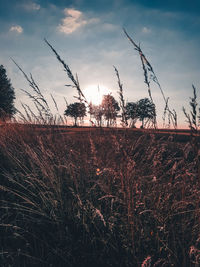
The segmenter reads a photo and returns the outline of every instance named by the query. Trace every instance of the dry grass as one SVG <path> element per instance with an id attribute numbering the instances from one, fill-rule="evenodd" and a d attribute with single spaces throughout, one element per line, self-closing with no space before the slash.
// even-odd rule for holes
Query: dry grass
<path id="1" fill-rule="evenodd" d="M 137 132 L 126 129 L 108 128 L 94 128 L 89 131 L 68 132 L 55 124 L 63 124 L 65 119 L 60 116 L 54 117 L 38 86 L 32 76 L 28 77 L 22 69 L 18 66 L 33 90 L 33 94 L 24 91 L 33 101 L 37 110 L 37 115 L 24 103 L 23 106 L 26 116 L 20 113 L 23 124 L 10 124 L 2 126 L 0 130 L 0 232 L 1 239 L 0 248 L 1 267 L 12 266 L 16 267 L 29 266 L 71 266 L 75 267 L 88 266 L 119 266 L 124 267 L 135 266 L 150 267 L 163 266 L 185 267 L 200 266 L 200 230 L 199 226 L 200 204 L 200 190 L 199 186 L 200 170 L 200 150 L 198 137 L 194 134 L 192 142 L 182 142 L 174 136 L 166 135 L 161 135 L 146 131 Z M 168 116 L 176 129 L 177 123 L 176 112 L 169 109 L 168 100 L 164 95 L 153 69 L 141 50 L 125 32 L 128 38 L 133 44 L 140 55 L 150 99 L 152 100 L 147 66 L 153 76 L 153 80 L 159 86 L 165 102 L 164 114 Z M 45 40 L 63 67 L 78 93 L 78 99 L 87 104 L 87 100 L 83 94 L 79 84 L 78 77 L 73 75 L 71 69 L 60 57 L 54 48 Z M 191 116 L 185 111 L 186 118 L 194 129 L 198 133 L 196 92 L 194 88 L 194 95 L 190 104 L 192 111 Z M 125 106 L 123 88 L 116 68 L 122 112 L 125 115 Z M 27 122 L 42 124 L 40 126 L 26 125 Z M 124 115 L 122 122 L 126 125 L 127 121 Z M 52 96 L 56 111 L 58 107 Z"/>
<path id="2" fill-rule="evenodd" d="M 0 134 L 1 204 L 0 216 L 1 252 L 1 266 L 135 266 L 194 266 L 198 264 L 200 244 L 199 233 L 199 185 L 197 177 L 196 153 L 190 143 L 180 143 L 171 138 L 159 138 L 153 134 L 137 134 L 126 130 L 120 131 L 113 129 L 108 130 L 98 129 L 89 133 L 85 131 L 70 135 L 55 128 L 44 131 L 21 125 L 9 125 L 1 128 Z"/>
<path id="3" fill-rule="evenodd" d="M 177 114 L 175 110 L 171 110 L 169 106 L 169 97 L 166 97 L 158 79 L 156 75 L 152 66 L 141 49 L 140 45 L 137 45 L 129 35 L 124 28 L 124 32 L 126 36 L 131 43 L 134 47 L 134 48 L 138 53 L 140 57 L 144 74 L 144 79 L 145 77 L 144 83 L 147 85 L 149 97 L 152 103 L 154 103 L 152 96 L 151 87 L 151 81 L 153 81 L 158 86 L 165 104 L 163 116 L 163 125 L 165 128 L 165 124 L 166 116 L 168 116 L 168 127 L 170 127 L 171 123 L 176 130 L 177 126 Z M 157 126 L 156 116 L 155 115 L 154 122 L 153 121 L 155 129 Z"/>

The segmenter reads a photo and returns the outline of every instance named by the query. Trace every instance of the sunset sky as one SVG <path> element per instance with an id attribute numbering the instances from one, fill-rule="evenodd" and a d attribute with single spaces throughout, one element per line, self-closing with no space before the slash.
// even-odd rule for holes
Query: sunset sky
<path id="1" fill-rule="evenodd" d="M 196 85 L 199 102 L 200 102 L 200 69 L 199 65 L 200 55 L 200 0 L 171 0 L 167 1 L 157 0 L 98 0 L 77 0 L 73 1 L 59 0 L 40 0 L 35 1 L 19 0 L 0 0 L 0 62 L 6 69 L 16 93 L 15 106 L 20 109 L 20 102 L 31 103 L 20 89 L 31 91 L 23 77 L 10 58 L 14 59 L 27 73 L 32 73 L 46 98 L 51 102 L 50 93 L 54 95 L 62 114 L 65 109 L 65 103 L 63 97 L 67 98 L 68 103 L 74 102 L 75 89 L 66 87 L 70 82 L 63 69 L 43 40 L 45 38 L 51 43 L 60 55 L 71 68 L 73 72 L 78 74 L 81 88 L 92 93 L 92 88 L 97 89 L 98 85 L 102 91 L 108 90 L 118 100 L 118 87 L 113 65 L 118 68 L 124 88 L 125 99 L 129 101 L 135 101 L 148 96 L 147 88 L 144 82 L 143 72 L 139 56 L 125 36 L 123 30 L 123 26 L 136 43 L 140 43 L 142 50 L 152 65 L 166 96 L 170 98 L 170 107 L 176 109 L 178 116 L 178 123 L 181 128 L 185 120 L 182 110 L 182 106 L 188 107 L 189 98 L 192 94 L 192 84 Z M 152 95 L 157 106 L 158 118 L 161 123 L 164 103 L 158 87 L 152 83 Z"/>

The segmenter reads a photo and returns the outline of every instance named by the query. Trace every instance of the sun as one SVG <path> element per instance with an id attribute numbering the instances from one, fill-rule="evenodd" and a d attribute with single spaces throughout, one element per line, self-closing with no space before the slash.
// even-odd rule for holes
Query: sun
<path id="1" fill-rule="evenodd" d="M 88 102 L 94 104 L 92 105 L 97 105 L 101 104 L 103 96 L 104 95 L 106 95 L 112 92 L 106 87 L 101 85 L 101 86 L 94 85 L 90 85 L 86 87 L 83 91 L 84 94 Z"/>

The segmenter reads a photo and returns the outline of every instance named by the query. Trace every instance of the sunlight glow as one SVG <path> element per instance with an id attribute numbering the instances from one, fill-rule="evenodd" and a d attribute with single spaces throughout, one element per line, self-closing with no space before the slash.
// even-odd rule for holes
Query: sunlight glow
<path id="1" fill-rule="evenodd" d="M 90 85 L 86 87 L 83 91 L 84 94 L 86 98 L 89 103 L 91 102 L 92 104 L 97 105 L 101 104 L 103 96 L 104 95 L 111 93 L 111 91 L 106 87 L 101 85 L 101 86 L 94 85 Z"/>

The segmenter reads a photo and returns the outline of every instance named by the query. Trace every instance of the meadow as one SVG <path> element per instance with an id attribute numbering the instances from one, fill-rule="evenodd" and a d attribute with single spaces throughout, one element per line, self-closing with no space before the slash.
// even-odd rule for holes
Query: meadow
<path id="1" fill-rule="evenodd" d="M 200 116 L 198 108 L 196 90 L 193 85 L 193 96 L 190 102 L 190 114 L 183 108 L 190 130 L 177 130 L 177 112 L 169 107 L 169 99 L 164 93 L 151 65 L 141 50 L 124 30 L 126 35 L 140 56 L 149 97 L 153 105 L 153 99 L 151 93 L 150 80 L 156 83 L 160 90 L 165 104 L 163 117 L 164 123 L 168 118 L 168 126 L 173 126 L 174 130 L 157 128 L 155 108 L 147 123 L 152 129 L 129 129 L 127 120 L 131 118 L 134 123 L 135 117 L 127 118 L 123 89 L 118 70 L 114 66 L 119 88 L 122 127 L 101 127 L 66 127 L 66 117 L 52 114 L 49 105 L 32 76 L 28 77 L 24 71 L 14 62 L 25 77 L 34 93 L 24 91 L 33 102 L 37 111 L 37 115 L 27 104 L 22 104 L 25 115 L 18 110 L 19 119 L 12 123 L 4 123 L 0 128 L 0 266 L 6 267 L 47 266 L 63 266 L 83 267 L 87 266 L 146 267 L 196 267 L 200 265 L 200 188 L 199 184 L 200 174 L 200 143 L 199 122 Z M 78 94 L 77 98 L 81 104 L 90 105 L 82 92 L 78 79 L 52 46 L 45 40 L 60 62 L 72 83 L 70 86 L 75 88 Z M 51 96 L 57 111 L 58 107 L 55 99 Z"/>
<path id="2" fill-rule="evenodd" d="M 198 149 L 194 142 L 199 142 L 198 137 L 188 137 L 189 140 L 184 140 L 177 135 L 166 134 L 160 135 L 150 131 L 133 131 L 129 129 L 105 128 L 92 128 L 86 131 L 82 130 L 71 132 L 55 126 L 43 129 L 21 124 L 8 124 L 0 128 L 0 150 L 1 188 L 0 223 L 1 249 L 0 256 L 1 266 L 133 266 L 198 266 L 200 246 L 199 227 L 200 210 L 199 205 L 200 196 L 199 183 Z"/>

